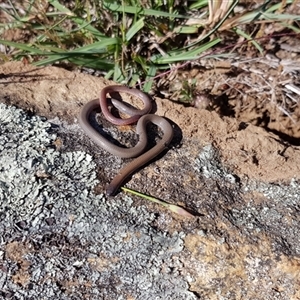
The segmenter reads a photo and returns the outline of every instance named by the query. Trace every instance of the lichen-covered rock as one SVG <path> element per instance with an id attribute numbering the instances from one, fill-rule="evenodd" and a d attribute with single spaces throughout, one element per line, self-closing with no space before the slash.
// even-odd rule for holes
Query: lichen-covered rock
<path id="1" fill-rule="evenodd" d="M 178 270 L 183 266 L 178 257 L 183 248 L 184 233 L 175 233 L 171 235 L 156 230 L 150 226 L 154 218 L 143 206 L 133 207 L 131 198 L 126 197 L 121 200 L 108 201 L 102 194 L 96 196 L 92 191 L 97 182 L 94 162 L 90 155 L 80 151 L 63 153 L 55 150 L 53 146 L 56 136 L 51 131 L 51 124 L 38 117 L 29 117 L 24 111 L 0 104 L 0 229 L 2 233 L 1 248 L 2 262 L 0 280 L 2 297 L 21 299 L 128 299 L 196 299 L 195 295 L 188 291 L 188 284 Z"/>

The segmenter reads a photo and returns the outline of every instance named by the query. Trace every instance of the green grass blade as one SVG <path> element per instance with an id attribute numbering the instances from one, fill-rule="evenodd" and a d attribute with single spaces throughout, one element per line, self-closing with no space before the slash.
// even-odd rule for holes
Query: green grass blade
<path id="1" fill-rule="evenodd" d="M 79 55 L 86 54 L 99 54 L 108 53 L 108 54 L 114 50 L 114 47 L 121 41 L 117 38 L 106 38 L 101 41 L 77 48 L 73 50 L 66 51 L 56 47 L 49 46 L 39 45 L 39 48 L 43 48 L 49 52 L 42 52 L 42 54 L 52 55 L 56 55 L 58 53 L 61 55 L 67 55 L 73 56 L 77 54 Z M 109 51 L 108 47 L 110 47 Z"/>
<path id="2" fill-rule="evenodd" d="M 131 26 L 130 28 L 127 32 L 125 38 L 126 36 L 126 42 L 129 42 L 132 38 L 136 34 L 144 27 L 144 18 L 142 18 L 140 19 Z"/>
<path id="3" fill-rule="evenodd" d="M 272 21 L 276 20 L 277 21 L 284 21 L 289 20 L 298 21 L 300 20 L 300 16 L 298 15 L 283 14 L 269 13 L 263 13 L 264 19 Z"/>
<path id="4" fill-rule="evenodd" d="M 57 52 L 65 58 L 69 55 L 80 54 L 107 53 L 107 46 L 114 46 L 121 41 L 117 38 L 107 38 L 102 41 L 98 42 L 88 45 L 69 51 L 63 51 L 61 48 L 42 46 L 44 45 L 38 45 L 34 47 L 26 44 L 12 42 L 4 40 L 0 40 L 2 44 L 14 47 L 27 52 L 33 55 L 53 55 L 59 58 L 59 56 L 57 56 Z M 44 47 L 44 50 L 39 49 Z"/>
<path id="5" fill-rule="evenodd" d="M 146 79 L 145 80 L 145 84 L 143 86 L 143 91 L 147 93 L 151 90 L 154 80 L 153 78 L 155 77 L 157 71 L 157 67 L 156 67 L 153 65 L 151 65 L 147 73 Z"/>
<path id="6" fill-rule="evenodd" d="M 295 21 L 300 20 L 300 16 L 298 15 L 280 14 L 272 13 L 268 13 L 256 11 L 254 12 L 246 13 L 245 15 L 241 16 L 238 20 L 238 24 L 248 24 L 255 21 L 256 20 L 269 20 L 270 22 L 277 21 L 293 20 Z"/>
<path id="7" fill-rule="evenodd" d="M 153 60 L 151 61 L 156 64 L 161 64 L 172 63 L 180 61 L 193 60 L 197 59 L 199 54 L 211 48 L 221 41 L 221 40 L 222 39 L 218 38 L 205 44 L 192 50 L 191 50 L 184 52 L 176 52 L 169 56 L 165 57 L 160 57 Z"/>
<path id="8" fill-rule="evenodd" d="M 69 55 L 52 55 L 46 59 L 41 60 L 37 62 L 34 62 L 33 65 L 38 66 L 43 66 L 60 62 L 60 61 L 67 60 L 72 63 L 76 65 L 94 69 L 97 70 L 101 70 L 108 71 L 113 69 L 115 64 L 108 60 L 97 57 L 89 56 L 85 55 L 81 56 Z"/>
<path id="9" fill-rule="evenodd" d="M 76 49 L 70 51 L 67 53 L 103 53 L 107 52 L 107 47 L 112 46 L 114 46 L 121 43 L 120 39 L 118 38 L 103 38 L 102 40 Z"/>
<path id="10" fill-rule="evenodd" d="M 160 200 L 154 197 L 147 195 L 141 193 L 125 187 L 121 187 L 121 190 L 143 198 L 150 201 L 161 205 L 178 214 L 182 216 L 189 217 L 194 217 L 194 215 L 193 215 L 186 210 L 179 206 L 168 203 L 162 200 Z"/>
<path id="11" fill-rule="evenodd" d="M 67 15 L 71 16 L 75 16 L 76 15 L 67 8 L 63 5 L 58 2 L 60 1 L 54 0 L 48 0 L 48 3 L 61 12 Z"/>
<path id="12" fill-rule="evenodd" d="M 3 44 L 9 46 L 14 47 L 21 50 L 29 52 L 31 54 L 45 55 L 45 52 L 36 48 L 32 46 L 27 46 L 29 45 L 25 44 L 14 42 L 4 40 L 0 40 L 0 44 Z"/>
<path id="13" fill-rule="evenodd" d="M 258 42 L 257 42 L 250 36 L 240 29 L 238 28 L 234 29 L 234 31 L 239 35 L 245 38 L 251 42 L 257 49 L 261 54 L 262 54 L 264 50 L 263 49 L 259 44 Z"/>
<path id="14" fill-rule="evenodd" d="M 176 28 L 175 27 L 174 32 L 175 32 L 179 34 L 194 34 L 198 32 L 198 27 L 194 26 L 181 26 Z"/>
<path id="15" fill-rule="evenodd" d="M 46 59 L 43 59 L 33 63 L 33 65 L 38 66 L 43 66 L 56 63 L 69 58 L 69 56 L 67 55 L 50 55 L 52 56 Z"/>
<path id="16" fill-rule="evenodd" d="M 114 70 L 112 69 L 108 71 L 104 78 L 107 79 L 107 80 L 112 78 L 113 76 Z"/>
<path id="17" fill-rule="evenodd" d="M 91 25 L 89 24 L 93 21 L 89 22 L 87 22 L 82 19 L 77 17 L 73 17 L 72 20 L 78 24 L 80 26 L 91 33 L 93 36 L 98 37 L 103 37 L 104 35 L 94 27 Z"/>
<path id="18" fill-rule="evenodd" d="M 110 60 L 92 57 L 90 56 L 91 57 L 82 56 L 84 57 L 79 57 L 69 58 L 69 60 L 70 62 L 80 66 L 82 66 L 96 70 L 108 71 L 113 69 L 115 64 L 111 61 Z"/>
<path id="19" fill-rule="evenodd" d="M 188 8 L 193 9 L 199 9 L 208 5 L 208 0 L 200 0 L 195 2 Z"/>
<path id="20" fill-rule="evenodd" d="M 273 12 L 279 9 L 281 9 L 283 3 L 282 2 L 281 0 L 279 3 L 273 5 L 265 11 L 266 13 Z M 295 1 L 293 0 L 288 0 L 284 2 L 287 4 L 285 5 L 290 4 L 291 4 Z"/>
<path id="21" fill-rule="evenodd" d="M 296 33 L 300 33 L 300 29 L 297 27 L 293 25 L 286 23 L 282 23 L 282 26 L 288 28 L 292 30 Z"/>
<path id="22" fill-rule="evenodd" d="M 122 71 L 119 65 L 117 64 L 115 64 L 114 69 L 113 77 L 113 81 L 118 82 L 122 81 L 123 79 L 124 81 L 124 75 L 123 77 Z"/>
<path id="23" fill-rule="evenodd" d="M 136 87 L 138 84 L 138 80 L 139 82 L 140 76 L 137 74 L 132 74 L 131 78 L 128 84 L 128 86 L 132 87 Z"/>
<path id="24" fill-rule="evenodd" d="M 177 14 L 174 14 L 156 10 L 150 9 L 145 9 L 141 7 L 135 6 L 124 6 L 117 4 L 115 4 L 104 1 L 103 3 L 104 7 L 114 12 L 123 12 L 131 14 L 139 15 L 152 16 L 161 17 L 178 18 L 182 18 L 187 19 L 190 17 L 188 16 L 181 15 Z"/>

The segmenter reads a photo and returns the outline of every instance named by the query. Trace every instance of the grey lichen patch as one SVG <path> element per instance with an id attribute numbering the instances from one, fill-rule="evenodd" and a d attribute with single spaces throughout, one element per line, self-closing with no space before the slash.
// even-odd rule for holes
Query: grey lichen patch
<path id="1" fill-rule="evenodd" d="M 300 186 L 299 182 L 294 179 L 293 178 L 289 184 L 280 184 L 261 182 L 250 182 L 244 186 L 244 192 L 250 192 L 255 191 L 261 193 L 265 200 L 261 205 L 252 206 L 250 215 L 252 216 L 252 220 L 251 225 L 258 230 L 264 230 L 276 236 L 276 242 L 275 247 L 290 255 L 300 255 L 300 219 L 299 212 Z M 245 214 L 244 210 L 238 214 Z"/>
<path id="2" fill-rule="evenodd" d="M 201 173 L 204 177 L 209 178 L 220 179 L 224 180 L 224 179 L 231 183 L 235 183 L 236 182 L 236 178 L 228 171 L 225 168 L 220 162 L 217 154 L 216 149 L 214 149 L 212 145 L 208 145 L 204 146 L 198 157 L 195 161 L 195 169 Z"/>
<path id="3" fill-rule="evenodd" d="M 182 276 L 183 263 L 179 260 L 180 254 L 183 249 L 184 233 L 176 232 L 171 235 L 157 230 L 150 226 L 156 216 L 148 213 L 144 206 L 134 207 L 130 197 L 107 199 L 103 194 L 95 195 L 92 188 L 97 184 L 96 167 L 91 156 L 82 151 L 68 152 L 58 152 L 52 145 L 56 137 L 51 131 L 51 124 L 38 117 L 31 117 L 21 110 L 0 104 L 0 229 L 2 233 L 0 252 L 3 259 L 0 278 L 1 296 L 19 299 L 127 299 L 131 297 L 135 299 L 198 299 L 188 288 L 187 279 Z M 11 255 L 12 248 L 18 255 Z"/>

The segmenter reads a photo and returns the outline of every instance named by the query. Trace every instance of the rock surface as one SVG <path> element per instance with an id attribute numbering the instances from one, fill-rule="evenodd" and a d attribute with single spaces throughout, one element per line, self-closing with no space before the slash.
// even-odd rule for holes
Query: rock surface
<path id="1" fill-rule="evenodd" d="M 249 124 L 243 124 L 231 118 L 220 118 L 216 113 L 182 106 L 165 100 L 156 99 L 155 113 L 164 116 L 174 123 L 175 137 L 169 151 L 134 175 L 126 185 L 134 189 L 183 206 L 194 212 L 197 217 L 188 219 L 175 215 L 156 205 L 121 193 L 109 200 L 103 193 L 105 184 L 126 162 L 107 153 L 90 142 L 78 125 L 76 117 L 83 104 L 96 98 L 101 88 L 111 83 L 99 78 L 54 67 L 37 68 L 19 63 L 8 63 L 0 66 L 2 88 L 0 92 L 0 152 L 0 227 L 3 232 L 0 251 L 1 258 L 0 281 L 2 298 L 29 299 L 246 299 L 300 299 L 300 222 L 299 211 L 300 147 L 287 144 L 274 134 Z M 117 136 L 117 130 L 109 126 L 108 130 Z M 22 110 L 6 105 L 15 105 Z M 120 132 L 125 134 L 125 127 Z"/>

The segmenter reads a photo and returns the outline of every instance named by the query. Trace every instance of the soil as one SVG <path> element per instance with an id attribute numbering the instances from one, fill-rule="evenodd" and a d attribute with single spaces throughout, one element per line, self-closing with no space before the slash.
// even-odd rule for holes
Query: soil
<path id="1" fill-rule="evenodd" d="M 188 70 L 178 71 L 170 73 L 168 78 L 162 80 L 158 85 L 168 86 L 168 90 L 162 93 L 174 101 L 192 105 L 199 108 L 217 112 L 222 117 L 229 117 L 238 121 L 264 128 L 268 131 L 278 135 L 281 139 L 294 145 L 300 145 L 300 109 L 299 105 L 300 97 L 300 83 L 299 79 L 300 65 L 300 37 L 291 37 L 285 36 L 275 42 L 271 41 L 264 47 L 268 48 L 267 53 L 261 57 L 251 54 L 245 58 L 245 54 L 249 49 L 245 46 L 226 60 L 203 59 Z M 187 84 L 191 90 L 189 99 L 184 98 L 183 91 Z M 192 88 L 193 81 L 197 82 Z"/>

